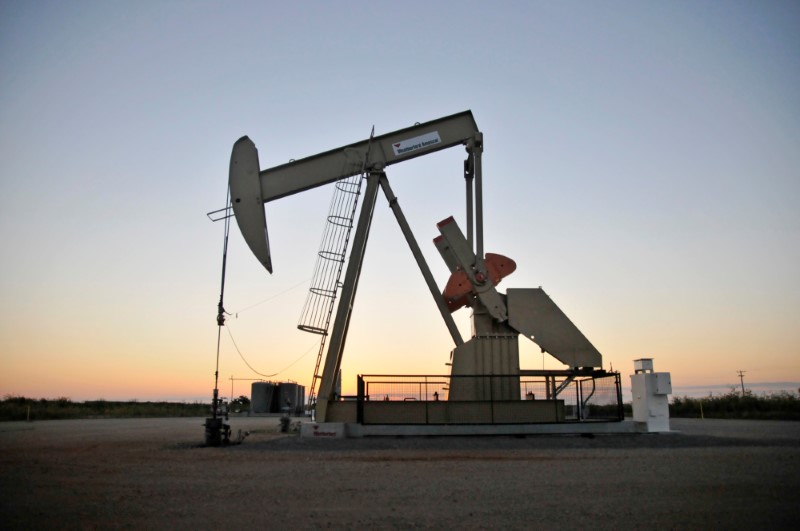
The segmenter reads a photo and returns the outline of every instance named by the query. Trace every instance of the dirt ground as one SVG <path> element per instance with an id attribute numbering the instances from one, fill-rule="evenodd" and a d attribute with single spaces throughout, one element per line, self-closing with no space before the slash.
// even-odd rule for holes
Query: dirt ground
<path id="1" fill-rule="evenodd" d="M 226 528 L 306 529 L 523 528 L 800 529 L 800 422 L 672 419 L 674 433 L 641 435 L 490 437 L 385 438 L 352 440 L 311 440 L 279 433 L 276 418 L 232 418 L 233 431 L 251 431 L 243 444 L 224 448 L 203 448 L 203 419 L 82 420 L 0 424 L 0 529 L 74 528 L 187 529 Z"/>

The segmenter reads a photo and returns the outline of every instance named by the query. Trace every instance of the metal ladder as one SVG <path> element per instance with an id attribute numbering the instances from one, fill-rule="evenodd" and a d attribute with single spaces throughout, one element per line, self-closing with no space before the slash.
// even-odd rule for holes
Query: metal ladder
<path id="1" fill-rule="evenodd" d="M 297 326 L 299 330 L 321 335 L 321 339 L 308 399 L 309 408 L 316 400 L 317 381 L 321 378 L 319 371 L 333 313 L 334 303 L 341 285 L 340 280 L 344 265 L 365 171 L 365 156 L 354 153 L 352 165 L 360 165 L 361 173 L 336 182 L 316 262 L 308 295 Z"/>

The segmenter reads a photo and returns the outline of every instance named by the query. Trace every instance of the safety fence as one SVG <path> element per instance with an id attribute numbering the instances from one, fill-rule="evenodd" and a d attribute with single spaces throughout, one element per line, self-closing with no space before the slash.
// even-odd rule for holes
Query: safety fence
<path id="1" fill-rule="evenodd" d="M 619 373 L 600 371 L 580 375 L 570 374 L 566 371 L 537 371 L 536 376 L 514 375 L 358 375 L 357 412 L 358 422 L 364 424 L 500 424 L 621 421 L 624 416 Z"/>

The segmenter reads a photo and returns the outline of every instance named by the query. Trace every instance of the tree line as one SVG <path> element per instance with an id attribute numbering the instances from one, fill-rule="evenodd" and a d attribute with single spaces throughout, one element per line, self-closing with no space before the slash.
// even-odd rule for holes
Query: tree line
<path id="1" fill-rule="evenodd" d="M 192 403 L 157 401 L 153 402 L 132 400 L 126 401 L 109 401 L 103 399 L 79 402 L 73 401 L 66 397 L 51 399 L 37 399 L 6 395 L 0 403 L 0 421 L 22 421 L 94 418 L 145 418 L 168 417 L 198 417 L 210 415 L 211 409 L 209 403 Z"/>

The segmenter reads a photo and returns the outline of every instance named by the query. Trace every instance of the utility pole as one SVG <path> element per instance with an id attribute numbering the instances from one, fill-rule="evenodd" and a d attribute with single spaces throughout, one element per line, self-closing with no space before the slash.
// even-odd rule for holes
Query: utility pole
<path id="1" fill-rule="evenodd" d="M 745 371 L 741 370 L 738 370 L 737 373 L 740 378 L 742 394 L 743 398 L 745 394 L 745 390 L 743 382 L 743 378 Z"/>

